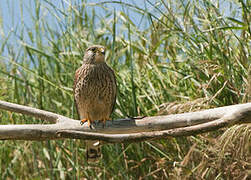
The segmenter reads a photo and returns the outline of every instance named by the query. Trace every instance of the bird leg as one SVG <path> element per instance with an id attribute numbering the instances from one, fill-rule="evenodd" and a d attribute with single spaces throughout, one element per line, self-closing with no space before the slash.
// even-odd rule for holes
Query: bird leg
<path id="1" fill-rule="evenodd" d="M 82 119 L 80 122 L 81 126 L 82 125 L 86 122 L 88 122 L 88 127 L 92 129 L 92 125 L 91 127 L 92 122 L 89 117 L 89 115 L 87 112 L 87 118 Z"/>
<path id="2" fill-rule="evenodd" d="M 90 128 L 91 122 L 88 118 L 85 118 L 81 120 L 80 123 L 82 125 L 86 122 L 88 122 L 88 125 Z"/>

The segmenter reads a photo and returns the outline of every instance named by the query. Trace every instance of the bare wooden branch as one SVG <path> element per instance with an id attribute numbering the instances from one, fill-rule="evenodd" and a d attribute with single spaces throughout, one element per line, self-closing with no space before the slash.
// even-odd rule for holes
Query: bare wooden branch
<path id="1" fill-rule="evenodd" d="M 58 133 L 60 137 L 79 139 L 83 139 L 100 140 L 111 143 L 134 142 L 138 141 L 142 141 L 150 139 L 159 139 L 168 137 L 172 137 L 185 136 L 194 135 L 203 133 L 208 132 L 239 123 L 248 122 L 247 120 L 249 116 L 249 121 L 251 121 L 251 108 L 249 107 L 241 110 L 235 111 L 231 113 L 224 115 L 222 118 L 208 122 L 196 125 L 185 127 L 177 128 L 166 130 L 161 131 L 145 132 L 126 134 L 111 134 L 93 133 L 77 131 L 73 131 L 69 130 L 59 131 Z"/>
<path id="2" fill-rule="evenodd" d="M 7 125 L 0 125 L 0 139 L 5 140 L 9 139 L 16 140 L 46 140 L 64 138 L 89 139 L 96 139 L 112 143 L 116 142 L 139 141 L 150 139 L 158 139 L 170 136 L 184 136 L 197 134 L 215 130 L 220 128 L 239 123 L 251 123 L 251 103 L 241 104 L 217 108 L 195 112 L 163 116 L 146 117 L 141 119 L 120 119 L 107 122 L 106 128 L 103 128 L 101 124 L 94 125 L 94 129 L 90 129 L 85 123 L 82 127 L 78 121 L 55 113 L 3 101 L 0 101 L 0 109 L 4 109 L 9 111 L 21 113 L 39 118 L 56 124 L 43 124 Z"/>
<path id="3" fill-rule="evenodd" d="M 0 109 L 2 109 L 10 111 L 15 112 L 32 116 L 55 123 L 56 121 L 60 116 L 60 115 L 50 112 L 26 106 L 16 104 L 3 101 L 0 101 Z"/>

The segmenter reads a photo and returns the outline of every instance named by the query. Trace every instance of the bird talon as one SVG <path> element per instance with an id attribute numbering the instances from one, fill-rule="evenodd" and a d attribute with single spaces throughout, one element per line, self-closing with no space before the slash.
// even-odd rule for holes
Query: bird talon
<path id="1" fill-rule="evenodd" d="M 89 120 L 87 119 L 82 119 L 80 122 L 81 126 L 82 125 L 87 121 L 89 124 Z"/>
<path id="2" fill-rule="evenodd" d="M 88 123 L 88 127 L 91 129 L 93 129 L 92 122 L 88 119 L 82 119 L 80 122 L 81 126 L 82 125 L 86 122 Z"/>

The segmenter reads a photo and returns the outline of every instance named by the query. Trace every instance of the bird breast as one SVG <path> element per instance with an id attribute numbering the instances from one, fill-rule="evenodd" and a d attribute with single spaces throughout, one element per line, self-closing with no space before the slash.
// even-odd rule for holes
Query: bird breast
<path id="1" fill-rule="evenodd" d="M 86 118 L 88 112 L 89 119 L 94 120 L 100 120 L 109 117 L 112 110 L 113 103 L 112 99 L 116 97 L 115 96 L 116 87 L 114 87 L 115 81 L 114 75 L 112 70 L 104 63 L 98 64 L 83 64 L 81 68 L 81 72 L 79 73 L 79 77 L 76 86 L 75 99 L 78 99 L 78 103 L 79 111 L 81 118 Z"/>

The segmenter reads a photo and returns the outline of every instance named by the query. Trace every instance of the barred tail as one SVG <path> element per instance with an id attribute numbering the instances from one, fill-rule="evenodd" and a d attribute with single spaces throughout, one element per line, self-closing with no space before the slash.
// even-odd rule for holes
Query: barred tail
<path id="1" fill-rule="evenodd" d="M 101 146 L 99 141 L 86 141 L 86 157 L 88 162 L 95 162 L 99 161 L 99 160 L 101 157 Z"/>

